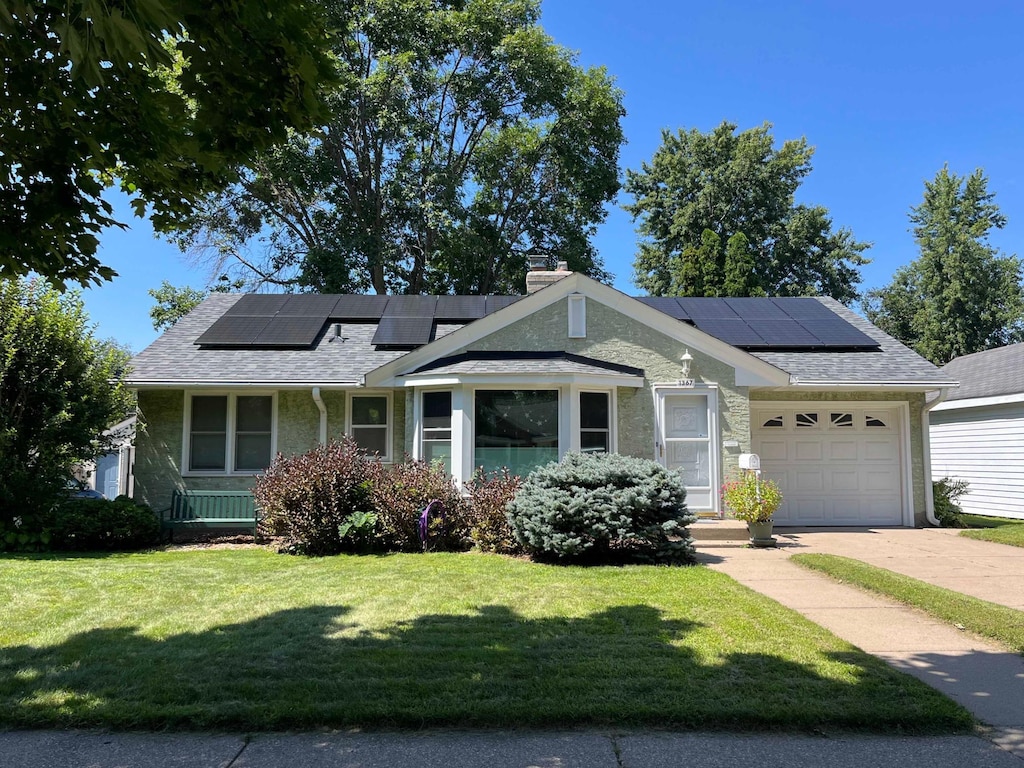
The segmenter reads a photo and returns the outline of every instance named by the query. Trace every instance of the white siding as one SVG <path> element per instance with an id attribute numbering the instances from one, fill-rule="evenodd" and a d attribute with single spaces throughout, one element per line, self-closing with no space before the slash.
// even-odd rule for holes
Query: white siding
<path id="1" fill-rule="evenodd" d="M 1013 403 L 986 407 L 945 410 L 931 413 L 930 420 L 931 461 L 933 478 L 951 477 L 966 480 L 970 489 L 960 500 L 960 505 L 966 513 L 1024 519 L 1024 403 Z"/>

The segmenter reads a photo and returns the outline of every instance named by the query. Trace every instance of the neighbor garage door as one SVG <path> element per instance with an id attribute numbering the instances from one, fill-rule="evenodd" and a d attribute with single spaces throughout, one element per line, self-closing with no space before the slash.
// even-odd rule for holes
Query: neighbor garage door
<path id="1" fill-rule="evenodd" d="M 752 450 L 760 456 L 763 475 L 778 482 L 784 496 L 783 505 L 774 518 L 776 525 L 789 526 L 903 525 L 903 464 L 900 447 L 899 411 L 896 407 L 878 408 L 832 403 L 822 406 L 763 406 L 752 402 Z"/>

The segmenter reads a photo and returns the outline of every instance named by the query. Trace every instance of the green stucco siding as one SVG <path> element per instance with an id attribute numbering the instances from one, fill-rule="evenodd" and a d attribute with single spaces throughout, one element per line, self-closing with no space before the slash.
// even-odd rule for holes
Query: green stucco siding
<path id="1" fill-rule="evenodd" d="M 186 393 L 182 390 L 143 390 L 138 395 L 140 420 L 145 425 L 136 437 L 135 484 L 135 498 L 158 510 L 169 508 L 173 489 L 218 490 L 242 490 L 251 488 L 255 477 L 251 475 L 227 475 L 182 476 L 181 471 L 185 402 Z M 319 442 L 320 412 L 309 390 L 282 390 L 277 393 L 277 451 L 285 455 L 293 455 L 312 450 Z M 328 439 L 339 439 L 346 433 L 346 391 L 325 390 L 320 394 L 328 413 Z M 406 452 L 406 393 L 400 390 L 394 393 L 393 408 L 393 456 L 400 461 Z"/>
<path id="2" fill-rule="evenodd" d="M 751 401 L 824 402 L 842 401 L 857 402 L 877 401 L 898 403 L 905 402 L 909 404 L 909 421 L 910 459 L 912 474 L 911 483 L 915 524 L 919 526 L 927 525 L 925 509 L 924 474 L 924 456 L 921 414 L 925 403 L 925 393 L 858 391 L 834 392 L 795 392 L 764 390 L 753 390 L 750 394 Z"/>

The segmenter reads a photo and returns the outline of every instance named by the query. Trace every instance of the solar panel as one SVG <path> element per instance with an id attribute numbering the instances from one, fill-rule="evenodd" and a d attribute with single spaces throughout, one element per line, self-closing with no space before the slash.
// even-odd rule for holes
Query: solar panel
<path id="1" fill-rule="evenodd" d="M 253 341 L 270 322 L 272 318 L 264 316 L 225 315 L 212 324 L 194 343 L 198 345 L 244 347 L 251 346 Z"/>
<path id="2" fill-rule="evenodd" d="M 698 329 L 727 343 L 735 346 L 749 348 L 764 348 L 769 346 L 768 342 L 758 334 L 756 330 L 745 321 L 739 318 L 706 318 L 694 322 Z"/>
<path id="3" fill-rule="evenodd" d="M 756 322 L 757 333 L 767 342 L 769 347 L 781 347 L 785 348 L 798 347 L 822 347 L 826 346 L 817 336 L 809 331 L 793 319 L 767 319 Z"/>
<path id="4" fill-rule="evenodd" d="M 771 301 L 759 297 L 725 298 L 725 302 L 740 318 L 749 321 L 764 319 L 789 319 L 789 315 Z"/>
<path id="5" fill-rule="evenodd" d="M 486 298 L 486 314 L 488 315 L 505 308 L 519 300 L 522 296 L 506 296 L 488 295 Z"/>
<path id="6" fill-rule="evenodd" d="M 433 316 L 386 316 L 381 318 L 371 343 L 378 346 L 411 347 L 420 346 L 429 343 L 432 334 L 433 324 Z"/>
<path id="7" fill-rule="evenodd" d="M 345 320 L 378 320 L 383 314 L 390 297 L 385 295 L 343 295 L 338 297 L 329 317 Z"/>
<path id="8" fill-rule="evenodd" d="M 486 313 L 486 296 L 440 296 L 437 300 L 436 307 L 434 311 L 434 318 L 439 321 L 447 320 L 452 321 L 467 321 L 482 318 Z"/>
<path id="9" fill-rule="evenodd" d="M 251 346 L 282 347 L 311 347 L 323 329 L 326 322 L 326 318 L 295 316 L 284 316 L 278 315 L 270 320 L 269 324 L 260 332 L 253 342 Z"/>
<path id="10" fill-rule="evenodd" d="M 290 297 L 282 294 L 245 294 L 224 314 L 228 315 L 270 316 L 275 314 L 285 303 Z"/>
<path id="11" fill-rule="evenodd" d="M 323 321 L 329 317 L 340 297 L 335 294 L 298 294 L 289 296 L 287 301 L 278 311 L 279 315 L 310 317 L 320 317 Z"/>
<path id="12" fill-rule="evenodd" d="M 433 318 L 437 300 L 437 296 L 401 295 L 399 296 L 390 296 L 383 317 L 422 317 Z"/>
<path id="13" fill-rule="evenodd" d="M 689 316 L 675 297 L 637 297 L 638 301 L 678 320 L 688 320 Z"/>
<path id="14" fill-rule="evenodd" d="M 722 298 L 699 298 L 681 297 L 676 299 L 683 311 L 696 323 L 702 318 L 711 319 L 734 319 L 738 317 L 735 311 Z"/>
<path id="15" fill-rule="evenodd" d="M 856 348 L 879 348 L 879 343 L 814 298 L 781 298 L 773 299 L 773 303 L 784 311 L 810 333 L 822 341 L 826 347 Z"/>

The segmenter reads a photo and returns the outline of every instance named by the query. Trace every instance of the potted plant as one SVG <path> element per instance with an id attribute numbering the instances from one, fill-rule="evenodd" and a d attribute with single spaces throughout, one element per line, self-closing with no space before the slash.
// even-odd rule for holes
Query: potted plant
<path id="1" fill-rule="evenodd" d="M 754 471 L 743 471 L 738 477 L 727 482 L 722 486 L 721 493 L 722 501 L 735 518 L 746 522 L 751 542 L 755 546 L 774 546 L 775 542 L 772 536 L 772 517 L 782 503 L 783 497 L 778 485 L 773 480 L 763 479 Z"/>

